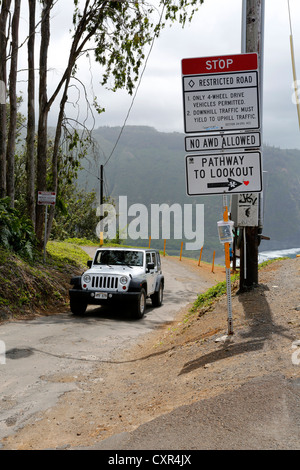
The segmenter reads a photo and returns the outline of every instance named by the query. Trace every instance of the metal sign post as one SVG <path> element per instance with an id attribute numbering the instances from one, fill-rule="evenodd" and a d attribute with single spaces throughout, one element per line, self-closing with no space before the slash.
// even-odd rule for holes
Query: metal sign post
<path id="1" fill-rule="evenodd" d="M 225 243 L 225 255 L 226 277 L 227 299 L 228 322 L 228 335 L 232 335 L 233 333 L 233 327 L 232 308 L 231 287 L 231 283 L 230 260 L 230 245 L 227 241 L 227 243 Z M 228 221 L 228 214 L 227 197 L 223 196 L 225 200 L 225 211 L 224 209 L 223 219 L 225 222 Z"/>
<path id="2" fill-rule="evenodd" d="M 223 194 L 223 206 L 224 210 L 223 215 L 223 221 L 218 222 L 219 233 L 220 241 L 224 243 L 225 257 L 226 281 L 227 299 L 228 323 L 228 335 L 232 335 L 233 333 L 232 303 L 231 290 L 231 283 L 230 260 L 230 242 L 232 242 L 232 234 L 231 227 L 234 223 L 228 220 L 228 213 L 227 196 Z"/>
<path id="3" fill-rule="evenodd" d="M 46 251 L 47 235 L 47 212 L 48 205 L 46 205 L 45 208 L 45 217 L 44 238 L 44 244 L 43 259 L 44 264 L 46 261 Z"/>
<path id="4" fill-rule="evenodd" d="M 44 245 L 43 260 L 44 264 L 46 260 L 46 254 L 47 234 L 47 219 L 48 211 L 47 209 L 48 205 L 55 205 L 56 199 L 56 193 L 54 192 L 38 191 L 38 204 L 41 205 L 45 205 L 45 217 L 44 238 Z"/>

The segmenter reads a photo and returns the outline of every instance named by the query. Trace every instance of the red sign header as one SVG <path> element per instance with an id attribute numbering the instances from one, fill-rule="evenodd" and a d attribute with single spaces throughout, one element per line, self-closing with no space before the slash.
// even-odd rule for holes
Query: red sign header
<path id="1" fill-rule="evenodd" d="M 257 53 L 248 53 L 244 54 L 232 55 L 209 57 L 182 59 L 182 75 L 193 75 L 214 73 L 227 72 L 235 72 L 257 70 L 258 66 L 258 57 Z"/>

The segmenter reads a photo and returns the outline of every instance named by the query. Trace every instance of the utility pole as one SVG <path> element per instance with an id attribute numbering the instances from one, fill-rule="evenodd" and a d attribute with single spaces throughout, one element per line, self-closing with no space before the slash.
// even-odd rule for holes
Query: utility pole
<path id="1" fill-rule="evenodd" d="M 100 208 L 103 204 L 103 165 L 100 165 Z"/>
<path id="2" fill-rule="evenodd" d="M 242 53 L 258 52 L 258 60 L 260 99 L 261 121 L 261 142 L 262 140 L 262 123 L 263 91 L 263 55 L 264 33 L 264 14 L 265 0 L 243 0 L 242 35 Z M 258 284 L 258 248 L 262 231 L 263 219 L 262 197 L 259 193 L 258 216 L 258 226 L 242 227 L 243 235 L 240 247 L 240 291 L 248 290 Z"/>

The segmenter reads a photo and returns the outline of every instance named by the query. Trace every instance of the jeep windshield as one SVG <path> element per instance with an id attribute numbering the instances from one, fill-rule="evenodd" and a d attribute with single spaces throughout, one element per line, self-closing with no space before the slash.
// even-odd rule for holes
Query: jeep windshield
<path id="1" fill-rule="evenodd" d="M 138 251 L 101 250 L 97 253 L 94 264 L 103 265 L 117 265 L 138 266 L 143 266 L 143 253 Z"/>

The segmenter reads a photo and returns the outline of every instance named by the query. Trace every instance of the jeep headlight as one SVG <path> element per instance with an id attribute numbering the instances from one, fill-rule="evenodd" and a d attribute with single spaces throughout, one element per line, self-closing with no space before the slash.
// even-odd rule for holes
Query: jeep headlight
<path id="1" fill-rule="evenodd" d="M 127 284 L 128 280 L 129 279 L 125 276 L 121 276 L 123 277 L 120 277 L 120 283 L 123 285 Z"/>
<path id="2" fill-rule="evenodd" d="M 83 280 L 85 283 L 89 283 L 91 280 L 91 279 L 90 275 L 86 274 L 83 275 Z"/>

